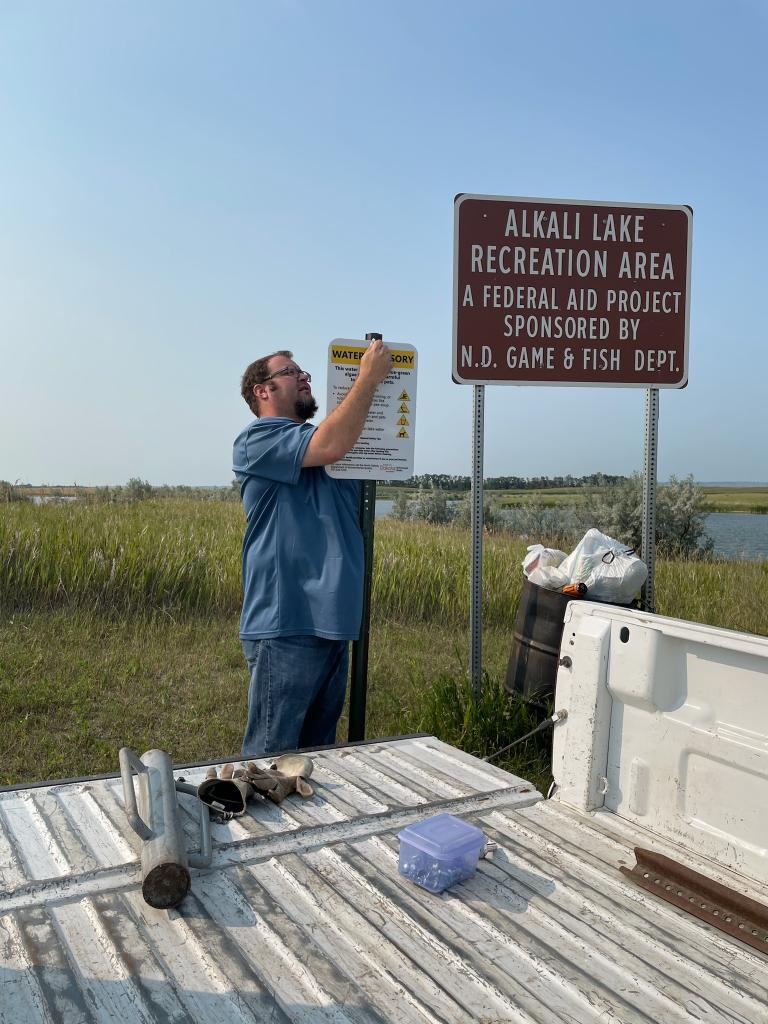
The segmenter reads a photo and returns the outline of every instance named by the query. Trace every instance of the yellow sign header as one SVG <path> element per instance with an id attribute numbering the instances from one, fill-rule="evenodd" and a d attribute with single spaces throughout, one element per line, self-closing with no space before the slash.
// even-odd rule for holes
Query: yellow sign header
<path id="1" fill-rule="evenodd" d="M 333 345 L 331 349 L 331 363 L 338 365 L 358 365 L 362 356 L 367 351 L 367 347 L 346 347 Z M 394 368 L 411 369 L 415 368 L 416 353 L 413 351 L 390 349 Z"/>

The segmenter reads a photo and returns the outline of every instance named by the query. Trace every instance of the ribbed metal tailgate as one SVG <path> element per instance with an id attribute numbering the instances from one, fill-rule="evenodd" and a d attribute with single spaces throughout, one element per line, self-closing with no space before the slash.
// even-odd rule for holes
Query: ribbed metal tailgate
<path id="1" fill-rule="evenodd" d="M 0 793 L 0 1019 L 10 1021 L 313 1021 L 333 1022 L 670 1021 L 764 1021 L 767 960 L 631 886 L 618 872 L 619 863 L 631 864 L 634 834 L 611 814 L 584 820 L 546 801 L 523 781 L 427 737 L 322 752 L 316 755 L 315 798 L 254 806 L 248 818 L 214 828 L 214 865 L 193 875 L 193 892 L 176 912 L 153 911 L 141 900 L 137 841 L 124 820 L 119 779 Z M 472 879 L 437 897 L 408 882 L 397 873 L 397 830 L 444 808 L 479 825 L 500 845 Z M 190 837 L 195 833 L 193 802 L 182 796 Z M 189 782 L 202 779 L 203 769 L 182 772 Z"/>

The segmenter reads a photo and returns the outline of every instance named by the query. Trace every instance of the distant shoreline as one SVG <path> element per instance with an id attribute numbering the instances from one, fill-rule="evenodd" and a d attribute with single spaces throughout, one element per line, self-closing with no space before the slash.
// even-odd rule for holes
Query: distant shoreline
<path id="1" fill-rule="evenodd" d="M 126 483 L 88 484 L 42 484 L 14 483 L 10 485 L 15 489 L 28 495 L 37 494 L 46 495 L 54 491 L 70 496 L 76 496 L 80 493 L 96 493 L 101 490 L 110 489 L 120 489 L 125 487 Z M 707 481 L 695 480 L 698 486 L 704 488 L 731 489 L 768 489 L 768 481 Z M 194 490 L 212 490 L 227 489 L 233 485 L 229 482 L 220 484 L 186 484 L 176 483 L 150 484 L 154 488 L 188 488 Z M 669 484 L 670 480 L 658 480 L 658 486 L 665 486 Z"/>

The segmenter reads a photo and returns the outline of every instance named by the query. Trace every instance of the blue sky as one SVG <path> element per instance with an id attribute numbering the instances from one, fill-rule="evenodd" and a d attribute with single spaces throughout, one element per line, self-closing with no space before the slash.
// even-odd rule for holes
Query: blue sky
<path id="1" fill-rule="evenodd" d="M 453 198 L 457 192 L 691 205 L 694 209 L 689 387 L 660 395 L 659 476 L 693 473 L 700 480 L 767 480 L 768 337 L 763 318 L 766 193 L 767 7 L 756 0 L 693 3 L 401 2 L 150 3 L 1 1 L 0 13 L 0 478 L 38 483 L 116 484 L 138 475 L 155 483 L 228 484 L 232 439 L 250 416 L 239 394 L 239 375 L 252 358 L 285 346 L 310 370 L 322 412 L 328 342 L 377 330 L 420 351 L 416 472 L 470 472 L 472 388 L 451 382 Z M 642 467 L 644 391 L 490 386 L 486 391 L 485 474 L 627 473 Z"/>

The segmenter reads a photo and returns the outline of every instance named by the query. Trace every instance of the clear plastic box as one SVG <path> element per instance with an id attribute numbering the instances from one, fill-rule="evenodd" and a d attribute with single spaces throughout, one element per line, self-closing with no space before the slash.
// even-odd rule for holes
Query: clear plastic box
<path id="1" fill-rule="evenodd" d="M 400 832 L 399 873 L 427 890 L 437 893 L 469 877 L 475 872 L 478 860 L 486 844 L 486 837 L 482 830 L 448 813 L 444 812 L 407 827 Z"/>

